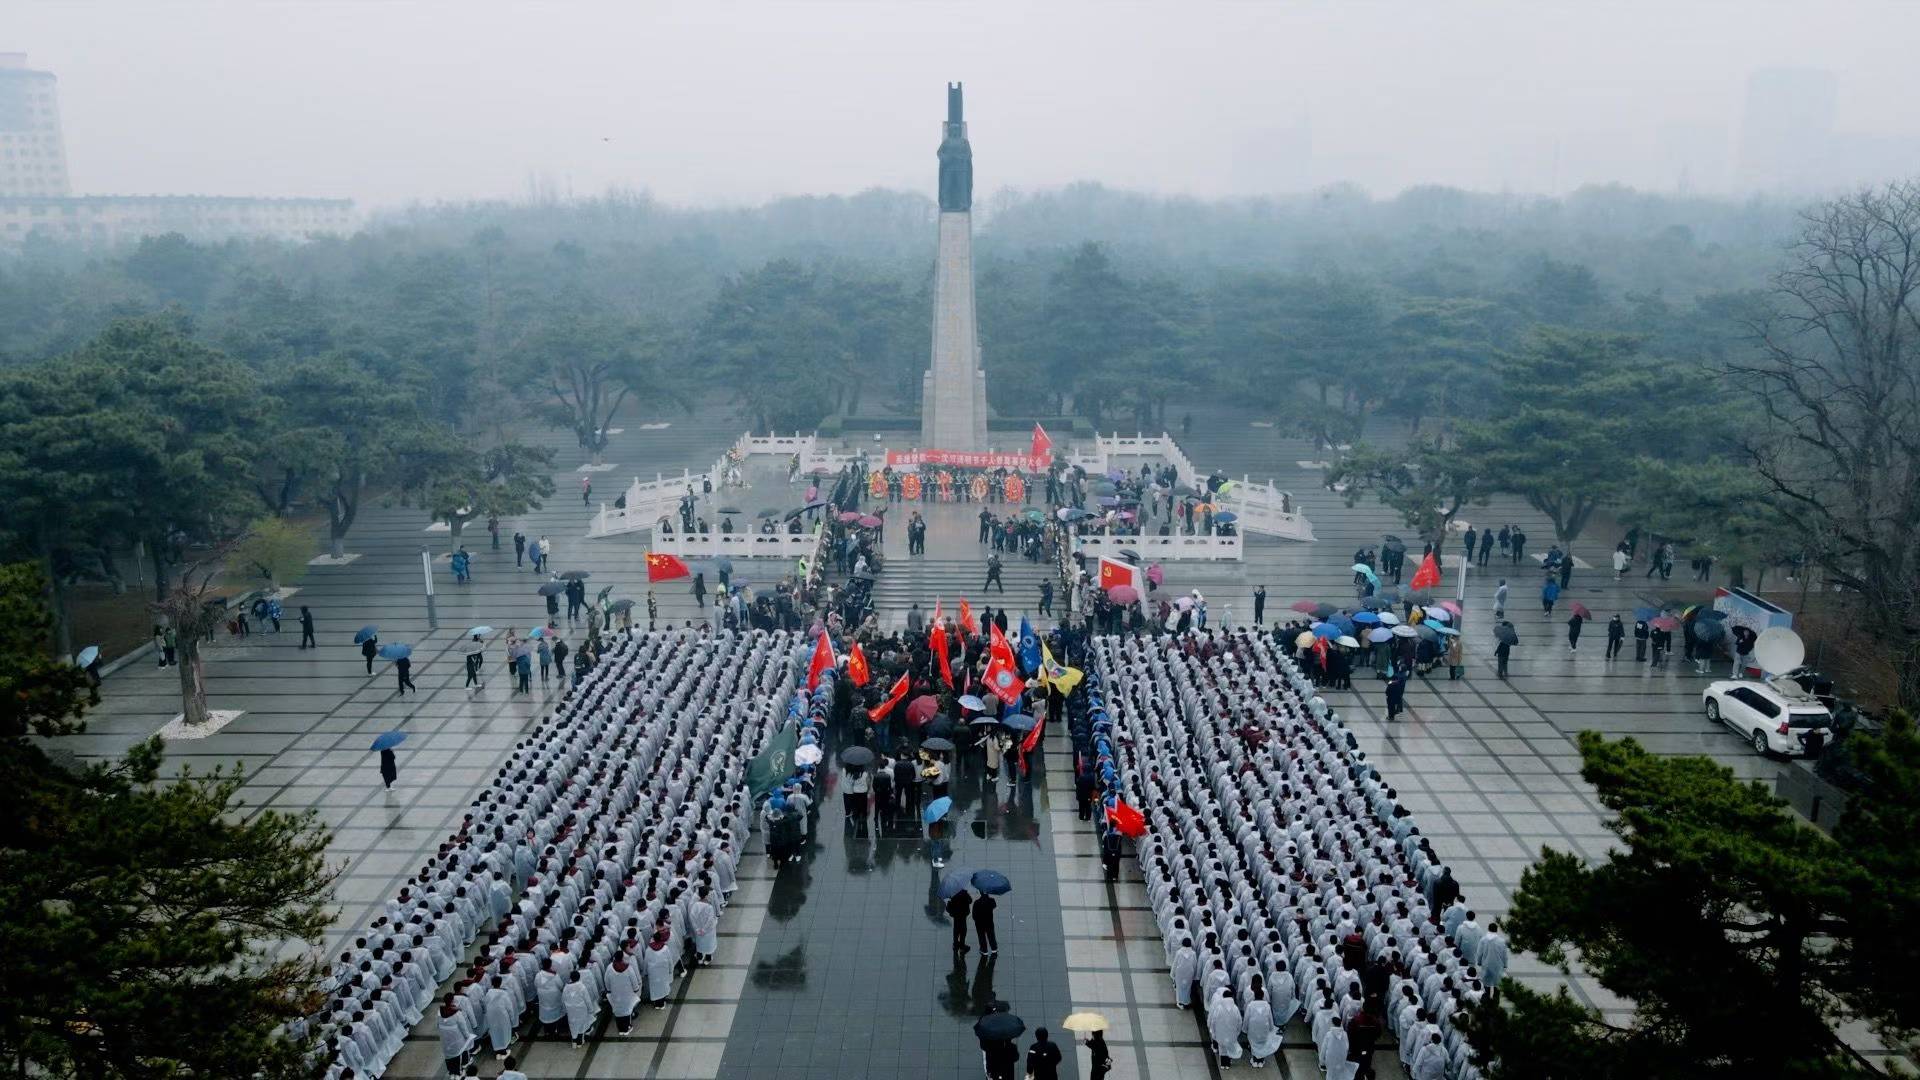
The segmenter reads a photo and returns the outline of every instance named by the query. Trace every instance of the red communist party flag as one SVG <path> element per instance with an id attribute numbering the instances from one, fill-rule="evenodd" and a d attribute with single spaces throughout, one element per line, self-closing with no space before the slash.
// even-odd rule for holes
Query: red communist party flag
<path id="1" fill-rule="evenodd" d="M 848 659 L 848 673 L 855 686 L 864 687 L 869 683 L 871 676 L 868 661 L 860 645 L 856 642 L 851 648 Z"/>
<path id="2" fill-rule="evenodd" d="M 1136 568 L 1128 563 L 1102 556 L 1099 561 L 1098 585 L 1103 592 L 1122 585 L 1136 587 Z"/>
<path id="3" fill-rule="evenodd" d="M 816 689 L 821 675 L 834 666 L 834 654 L 829 634 L 823 631 L 817 639 L 815 650 L 808 669 L 807 687 L 809 691 Z"/>
<path id="4" fill-rule="evenodd" d="M 645 557 L 649 583 L 691 576 L 690 567 L 676 555 L 650 552 Z"/>
<path id="5" fill-rule="evenodd" d="M 1436 589 L 1441 583 L 1441 573 L 1435 554 L 1428 552 L 1409 584 L 1410 590 Z"/>
<path id="6" fill-rule="evenodd" d="M 869 715 L 875 720 L 883 720 L 906 695 L 910 688 L 910 677 L 908 673 L 903 673 L 892 687 L 886 700 L 871 710 Z"/>
<path id="7" fill-rule="evenodd" d="M 1122 800 L 1117 799 L 1114 806 L 1107 810 L 1107 817 L 1122 835 L 1132 838 L 1138 838 L 1145 835 L 1146 830 L 1144 818 L 1141 812 Z"/>
<path id="8" fill-rule="evenodd" d="M 1037 459 L 1042 458 L 1051 459 L 1053 444 L 1051 439 L 1040 424 L 1036 422 L 1032 436 L 1030 456 Z"/>

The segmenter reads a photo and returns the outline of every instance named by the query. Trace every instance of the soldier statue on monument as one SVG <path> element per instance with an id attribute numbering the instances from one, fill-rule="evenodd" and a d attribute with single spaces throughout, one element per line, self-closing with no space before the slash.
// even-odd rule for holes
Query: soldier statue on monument
<path id="1" fill-rule="evenodd" d="M 966 134 L 963 112 L 961 83 L 950 83 L 948 87 L 948 117 L 944 126 L 943 139 L 938 150 L 939 170 L 939 204 L 941 211 L 970 211 L 972 183 L 971 149 Z"/>

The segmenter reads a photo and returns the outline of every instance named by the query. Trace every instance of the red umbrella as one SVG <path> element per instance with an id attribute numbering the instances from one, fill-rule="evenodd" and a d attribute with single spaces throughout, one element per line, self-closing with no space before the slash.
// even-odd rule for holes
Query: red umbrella
<path id="1" fill-rule="evenodd" d="M 1570 609 L 1571 613 L 1579 616 L 1583 619 L 1592 619 L 1592 612 L 1583 604 L 1576 601 L 1571 604 Z"/>
<path id="2" fill-rule="evenodd" d="M 1653 619 L 1649 625 L 1653 628 L 1670 632 L 1680 627 L 1679 621 L 1671 616 L 1662 615 Z"/>
<path id="3" fill-rule="evenodd" d="M 1139 592 L 1135 587 L 1128 585 L 1115 585 L 1108 590 L 1108 596 L 1116 603 L 1133 603 L 1139 599 Z"/>
<path id="4" fill-rule="evenodd" d="M 932 695 L 921 695 L 910 702 L 907 707 L 906 716 L 909 725 L 916 728 L 924 726 L 931 720 L 938 710 L 938 700 Z"/>
<path id="5" fill-rule="evenodd" d="M 843 511 L 838 516 L 838 520 L 842 523 L 852 523 L 858 521 L 861 515 L 856 512 L 850 511 Z"/>
<path id="6" fill-rule="evenodd" d="M 1447 610 L 1456 615 L 1462 615 L 1463 611 L 1460 605 L 1455 600 L 1443 600 L 1438 603 L 1438 606 Z"/>
<path id="7" fill-rule="evenodd" d="M 1291 610 L 1307 614 L 1313 614 L 1320 605 L 1320 602 L 1307 600 L 1294 602 L 1291 606 Z"/>
<path id="8" fill-rule="evenodd" d="M 883 524 L 882 519 L 876 516 L 869 515 L 858 518 L 858 523 L 861 527 L 871 529 L 880 528 Z"/>

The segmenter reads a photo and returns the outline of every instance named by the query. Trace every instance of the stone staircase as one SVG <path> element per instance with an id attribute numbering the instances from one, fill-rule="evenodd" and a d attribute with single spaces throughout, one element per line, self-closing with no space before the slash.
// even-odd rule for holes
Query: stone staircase
<path id="1" fill-rule="evenodd" d="M 930 614 L 937 599 L 948 614 L 957 614 L 960 599 L 966 598 L 977 613 L 983 606 L 1007 607 L 1014 622 L 1022 611 L 1037 617 L 1041 581 L 1052 579 L 1054 584 L 1054 612 L 1065 611 L 1061 587 L 1052 565 L 1002 555 L 1002 581 L 1005 586 L 1004 597 L 998 586 L 984 593 L 980 588 L 986 577 L 987 547 L 981 546 L 978 558 L 891 557 L 873 582 L 874 601 L 884 628 L 903 627 L 909 606 L 917 602 L 924 613 Z M 844 585 L 845 577 L 829 567 L 826 578 L 837 587 Z"/>

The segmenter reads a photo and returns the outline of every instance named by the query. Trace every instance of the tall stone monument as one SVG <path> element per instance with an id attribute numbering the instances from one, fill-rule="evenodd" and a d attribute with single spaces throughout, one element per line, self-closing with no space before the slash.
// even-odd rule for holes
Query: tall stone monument
<path id="1" fill-rule="evenodd" d="M 972 159 L 963 112 L 961 83 L 948 85 L 948 113 L 939 150 L 939 224 L 934 299 L 931 364 L 923 379 L 921 447 L 980 452 L 988 449 L 985 380 L 977 339 L 971 246 Z"/>

